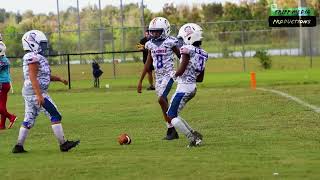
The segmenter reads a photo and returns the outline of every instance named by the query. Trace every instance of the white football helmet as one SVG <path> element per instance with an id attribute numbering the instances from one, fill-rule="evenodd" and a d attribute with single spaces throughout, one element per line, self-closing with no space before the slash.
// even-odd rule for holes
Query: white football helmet
<path id="1" fill-rule="evenodd" d="M 201 41 L 203 37 L 202 36 L 202 32 L 203 32 L 202 28 L 198 25 L 194 23 L 186 23 L 188 24 L 184 24 L 180 29 L 178 34 L 178 38 L 182 38 L 185 44 L 187 45 L 191 45 L 195 42 L 197 41 Z"/>
<path id="2" fill-rule="evenodd" d="M 162 31 L 162 33 L 159 38 L 160 38 L 164 39 L 168 37 L 170 33 L 170 25 L 169 21 L 165 18 L 161 17 L 157 17 L 153 19 L 152 19 L 149 25 L 149 32 L 152 31 Z M 151 37 L 152 37 L 152 33 L 149 33 Z"/>
<path id="3" fill-rule="evenodd" d="M 5 55 L 6 49 L 6 48 L 5 44 L 1 41 L 0 42 L 0 54 L 1 56 Z"/>
<path id="4" fill-rule="evenodd" d="M 23 48 L 25 51 L 29 51 L 37 53 L 43 53 L 48 47 L 48 41 L 44 33 L 38 30 L 32 30 L 25 33 L 22 38 L 22 44 Z"/>

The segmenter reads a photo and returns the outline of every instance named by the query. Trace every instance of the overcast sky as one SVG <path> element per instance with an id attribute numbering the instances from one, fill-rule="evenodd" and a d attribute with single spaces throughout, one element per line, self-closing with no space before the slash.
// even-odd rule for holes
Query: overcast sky
<path id="1" fill-rule="evenodd" d="M 17 12 L 18 11 L 21 13 L 29 9 L 33 10 L 34 13 L 46 13 L 52 12 L 57 13 L 57 6 L 56 4 L 57 0 L 0 0 L 1 4 L 0 8 L 4 8 L 7 11 Z M 175 2 L 175 4 L 190 4 L 188 5 L 215 2 L 219 2 L 223 3 L 227 1 L 230 2 L 239 2 L 239 0 L 173 0 L 144 0 L 144 4 L 148 7 L 147 8 L 154 12 L 158 12 L 162 9 L 163 5 L 167 2 Z M 77 3 L 77 0 L 59 0 L 59 4 L 60 10 L 64 10 L 70 6 L 76 7 Z M 88 5 L 88 4 L 92 5 L 96 4 L 98 5 L 99 0 L 79 0 L 80 8 Z M 120 0 L 101 0 L 102 8 L 106 5 L 111 4 L 117 6 L 120 4 Z M 137 2 L 141 3 L 141 0 L 123 0 L 123 4 L 133 3 L 137 3 Z"/>

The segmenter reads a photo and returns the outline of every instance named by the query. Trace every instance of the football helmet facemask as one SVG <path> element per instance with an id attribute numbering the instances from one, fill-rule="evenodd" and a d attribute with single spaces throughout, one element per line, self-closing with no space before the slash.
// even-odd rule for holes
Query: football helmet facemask
<path id="1" fill-rule="evenodd" d="M 161 17 L 157 17 L 153 19 L 152 19 L 149 25 L 149 33 L 151 38 L 157 40 L 165 39 L 169 36 L 170 32 L 170 25 L 169 21 L 165 18 Z M 159 36 L 155 37 L 154 34 L 155 31 L 157 31 L 161 34 Z"/>

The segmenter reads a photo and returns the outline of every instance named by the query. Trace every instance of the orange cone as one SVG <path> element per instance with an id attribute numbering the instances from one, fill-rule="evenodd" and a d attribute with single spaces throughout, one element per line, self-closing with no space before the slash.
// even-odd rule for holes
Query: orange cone
<path id="1" fill-rule="evenodd" d="M 256 89 L 256 76 L 255 72 L 251 72 L 250 74 L 251 78 L 251 89 Z"/>

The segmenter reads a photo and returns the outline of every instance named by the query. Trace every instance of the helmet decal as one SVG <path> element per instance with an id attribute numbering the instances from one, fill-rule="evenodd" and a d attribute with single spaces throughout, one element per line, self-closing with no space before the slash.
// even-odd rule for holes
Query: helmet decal
<path id="1" fill-rule="evenodd" d="M 180 28 L 178 35 L 178 37 L 181 37 L 183 39 L 184 43 L 188 45 L 192 45 L 193 43 L 197 41 L 201 41 L 202 37 L 202 28 L 198 25 L 194 23 L 188 23 L 184 25 Z"/>
<path id="2" fill-rule="evenodd" d="M 35 33 L 30 33 L 28 37 L 27 36 L 27 41 L 33 42 L 37 42 L 36 41 L 35 39 L 36 35 Z"/>

